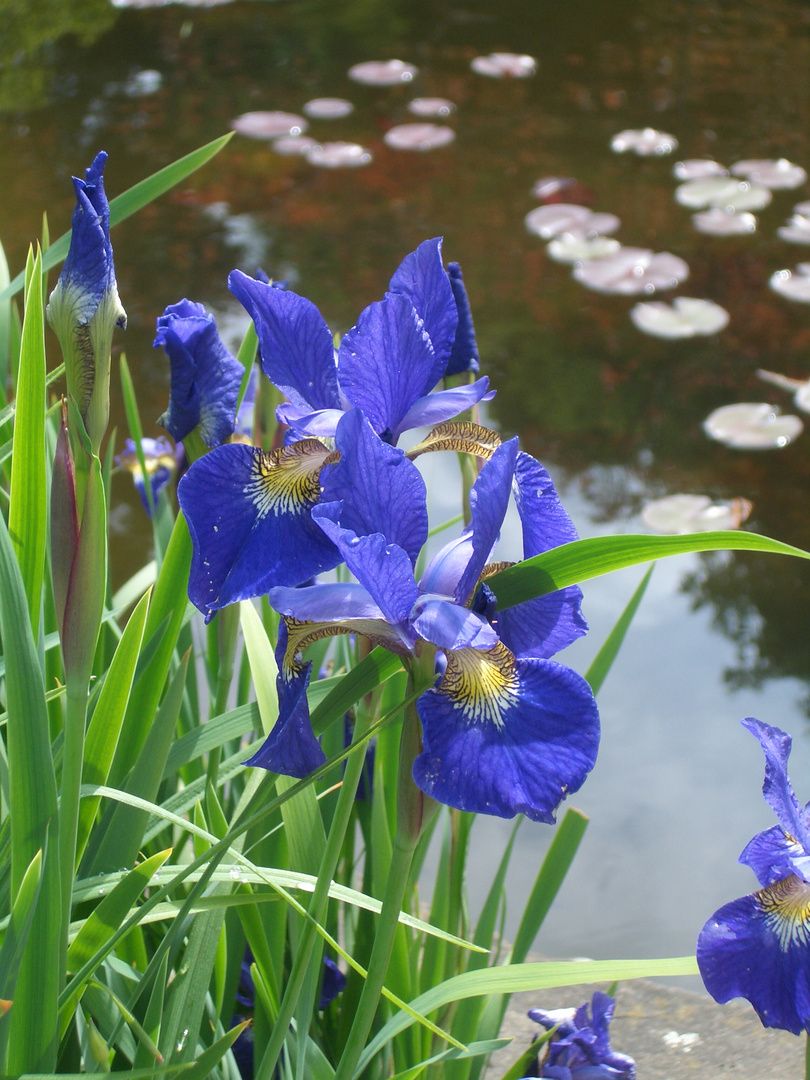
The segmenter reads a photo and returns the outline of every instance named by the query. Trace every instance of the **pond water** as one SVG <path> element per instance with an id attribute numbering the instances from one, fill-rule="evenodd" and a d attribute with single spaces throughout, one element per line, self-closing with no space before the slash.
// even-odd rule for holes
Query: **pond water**
<path id="1" fill-rule="evenodd" d="M 14 274 L 47 209 L 53 236 L 67 229 L 73 200 L 68 182 L 102 148 L 108 150 L 107 187 L 111 195 L 218 135 L 245 113 L 276 111 L 298 114 L 314 98 L 341 98 L 355 107 L 341 116 L 308 115 L 308 135 L 320 142 L 357 142 L 373 157 L 359 168 L 325 169 L 241 134 L 202 172 L 114 232 L 119 288 L 130 319 L 124 342 L 149 436 L 166 403 L 169 364 L 151 346 L 156 315 L 185 295 L 209 306 L 232 344 L 241 336 L 245 315 L 226 289 L 228 270 L 261 268 L 316 301 L 332 328 L 347 330 L 365 305 L 378 297 L 401 257 L 427 236 L 444 235 L 446 256 L 462 263 L 476 321 L 483 368 L 499 391 L 488 416 L 551 468 L 582 535 L 643 530 L 637 515 L 646 499 L 680 491 L 753 502 L 748 528 L 810 548 L 808 433 L 780 451 L 732 450 L 705 437 L 701 422 L 717 406 L 766 400 L 792 412 L 790 393 L 759 381 L 758 367 L 804 380 L 809 377 L 810 309 L 769 289 L 770 275 L 805 260 L 809 248 L 777 236 L 809 186 L 776 192 L 752 230 L 728 237 L 700 233 L 675 197 L 675 160 L 784 158 L 810 168 L 810 8 L 790 0 L 650 3 L 522 0 L 496 6 L 483 0 L 311 0 L 157 5 L 141 0 L 115 8 L 103 0 L 29 0 L 24 13 L 0 0 L 0 133 L 4 162 L 0 233 Z M 593 817 L 578 859 L 536 945 L 548 955 L 647 956 L 690 953 L 702 921 L 721 903 L 750 889 L 754 881 L 734 860 L 753 832 L 772 823 L 761 797 L 762 754 L 737 721 L 750 713 L 794 733 L 793 775 L 800 797 L 809 795 L 810 568 L 795 560 L 719 555 L 667 561 L 657 568 L 630 636 L 599 698 L 605 735 L 597 770 L 573 802 Z M 621 243 L 678 255 L 690 270 L 677 295 L 714 300 L 730 313 L 728 327 L 710 337 L 663 341 L 640 332 L 628 314 L 638 299 L 587 290 L 523 225 L 538 178 L 576 177 L 576 199 L 618 216 Z M 590 583 L 585 590 L 591 633 L 567 658 L 583 671 L 642 577 L 639 569 Z M 142 560 L 151 534 L 124 476 L 114 492 L 121 552 L 116 584 Z M 550 830 L 526 823 L 521 829 L 510 886 L 514 919 L 548 842 Z M 669 155 L 614 154 L 610 140 L 623 130 L 651 127 L 676 136 L 680 147 Z M 387 145 L 386 131 L 413 121 L 451 127 L 457 136 L 421 153 Z M 351 65 L 394 57 L 418 69 L 410 82 L 370 87 L 348 78 Z M 470 69 L 472 59 L 495 52 L 529 54 L 538 64 L 530 77 L 488 77 Z M 488 854 L 509 824 L 487 819 L 477 828 L 476 847 Z M 412 99 L 445 98 L 456 108 L 433 116 L 408 111 Z M 457 513 L 457 491 L 446 481 L 447 512 Z M 124 429 L 120 398 L 113 417 Z"/>

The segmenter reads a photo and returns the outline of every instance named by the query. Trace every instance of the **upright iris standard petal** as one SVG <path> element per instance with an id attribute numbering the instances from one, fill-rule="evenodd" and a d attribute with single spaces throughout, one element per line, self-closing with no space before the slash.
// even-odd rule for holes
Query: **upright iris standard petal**
<path id="1" fill-rule="evenodd" d="M 362 409 L 375 431 L 388 441 L 395 443 L 402 430 L 402 422 L 414 401 L 429 391 L 441 376 L 445 362 L 435 350 L 424 323 L 407 297 L 390 293 L 383 301 L 373 303 L 362 312 L 357 324 L 342 339 L 339 351 L 338 372 L 341 389 L 351 403 Z"/>
<path id="2" fill-rule="evenodd" d="M 253 279 L 239 271 L 233 271 L 228 278 L 229 288 L 250 314 L 257 331 L 262 369 L 272 382 L 289 397 L 292 404 L 311 411 L 342 408 L 338 388 L 332 334 L 314 304 L 299 295 Z"/>
<path id="3" fill-rule="evenodd" d="M 118 296 L 109 231 L 109 208 L 103 184 L 103 172 L 107 154 L 101 151 L 84 174 L 86 179 L 72 178 L 77 200 L 72 221 L 71 243 L 60 277 L 50 297 L 46 312 L 48 320 L 58 337 L 65 361 L 67 389 L 76 402 L 96 451 L 107 427 L 109 408 L 110 352 L 115 325 L 126 328 L 126 314 Z"/>
<path id="4" fill-rule="evenodd" d="M 439 685 L 421 696 L 416 704 L 423 727 L 424 749 L 414 763 L 414 778 L 419 788 L 438 801 L 468 811 L 511 817 L 520 812 L 536 821 L 553 822 L 555 809 L 568 794 L 578 790 L 595 763 L 599 740 L 599 719 L 594 698 L 585 680 L 565 666 L 547 660 L 517 660 L 502 643 L 490 650 L 462 649 L 448 653 L 446 671 Z"/>
<path id="5" fill-rule="evenodd" d="M 293 586 L 337 565 L 341 556 L 309 514 L 320 497 L 319 473 L 331 451 L 316 440 L 304 440 L 270 453 L 244 445 L 231 444 L 218 447 L 193 464 L 178 485 L 178 499 L 189 526 L 194 546 L 189 585 L 189 598 L 209 619 L 216 610 L 235 601 L 257 596 L 277 585 Z"/>
<path id="6" fill-rule="evenodd" d="M 206 446 L 212 448 L 226 441 L 234 431 L 236 422 L 236 404 L 245 367 L 222 344 L 213 315 L 208 314 L 203 305 L 185 299 L 167 307 L 158 320 L 154 346 L 163 348 L 169 357 L 171 365 L 171 390 L 169 407 L 158 422 L 165 427 L 176 441 L 181 441 L 196 429 Z"/>
<path id="7" fill-rule="evenodd" d="M 461 267 L 455 262 L 450 262 L 447 268 L 448 276 L 457 308 L 458 322 L 445 375 L 450 376 L 468 372 L 477 373 L 479 369 L 479 355 L 469 300 L 464 283 Z"/>
<path id="8" fill-rule="evenodd" d="M 424 393 L 430 390 L 445 372 L 457 330 L 459 319 L 453 287 L 441 259 L 442 238 L 432 238 L 421 243 L 415 251 L 406 256 L 392 277 L 389 286 L 389 292 L 406 296 L 424 323 L 431 340 L 440 370 L 434 381 L 425 387 Z"/>
<path id="9" fill-rule="evenodd" d="M 807 812 L 801 808 L 791 786 L 787 771 L 787 763 L 792 745 L 791 737 L 779 729 L 752 718 L 746 718 L 741 723 L 757 737 L 765 755 L 766 765 L 763 787 L 763 796 L 775 814 L 781 826 L 802 845 L 806 851 L 810 851 L 810 830 L 807 823 Z"/>
<path id="10" fill-rule="evenodd" d="M 713 998 L 721 1004 L 739 996 L 749 999 L 764 1026 L 784 1029 L 797 1034 L 810 1030 L 810 885 L 792 875 L 756 893 L 731 902 L 720 908 L 704 926 L 697 942 L 697 959 L 704 985 Z"/>

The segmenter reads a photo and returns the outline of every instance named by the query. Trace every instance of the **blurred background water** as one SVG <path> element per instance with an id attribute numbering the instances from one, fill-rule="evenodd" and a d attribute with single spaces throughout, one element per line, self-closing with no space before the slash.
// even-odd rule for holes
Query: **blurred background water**
<path id="1" fill-rule="evenodd" d="M 240 135 L 206 168 L 113 233 L 118 281 L 130 324 L 114 348 L 127 350 L 149 436 L 168 399 L 168 362 L 151 346 L 157 314 L 184 296 L 207 304 L 232 346 L 244 331 L 245 314 L 226 289 L 230 269 L 263 270 L 316 301 L 332 328 L 346 331 L 364 306 L 378 297 L 401 258 L 427 236 L 444 235 L 446 257 L 462 263 L 476 321 L 483 368 L 499 391 L 488 418 L 549 466 L 582 535 L 641 530 L 637 512 L 648 498 L 681 491 L 750 499 L 755 507 L 747 527 L 810 549 L 808 434 L 783 450 L 733 451 L 707 439 L 700 424 L 713 408 L 739 401 L 774 401 L 789 410 L 789 396 L 758 381 L 757 367 L 809 378 L 810 312 L 768 289 L 770 274 L 801 261 L 807 250 L 777 239 L 776 230 L 809 188 L 776 193 L 753 235 L 727 239 L 700 235 L 673 197 L 672 165 L 678 158 L 787 158 L 810 167 L 810 7 L 798 0 L 645 3 L 640 0 L 510 0 L 295 0 L 112 7 L 107 0 L 0 0 L 0 236 L 15 274 L 47 208 L 53 237 L 68 228 L 73 201 L 68 175 L 79 174 L 99 148 L 108 150 L 107 190 L 112 195 L 228 129 L 237 115 L 256 110 L 300 111 L 314 97 L 341 96 L 356 106 L 346 119 L 309 121 L 315 139 L 354 139 L 372 151 L 373 162 L 358 170 L 323 170 Z M 762 754 L 737 721 L 751 713 L 794 733 L 793 775 L 800 798 L 809 796 L 810 568 L 794 559 L 718 554 L 661 563 L 600 700 L 605 735 L 596 771 L 572 802 L 593 817 L 580 854 L 536 946 L 549 956 L 648 956 L 689 953 L 702 922 L 722 903 L 751 889 L 754 879 L 734 861 L 753 832 L 772 823 L 761 797 Z M 667 342 L 640 334 L 627 315 L 635 299 L 584 290 L 523 226 L 537 178 L 573 176 L 592 193 L 594 208 L 619 214 L 622 243 L 675 252 L 692 272 L 677 294 L 714 299 L 730 312 L 729 328 L 710 338 Z M 454 143 L 428 153 L 399 152 L 382 142 L 389 127 L 413 119 L 405 107 L 412 98 L 437 95 L 454 101 Z M 590 634 L 565 657 L 584 671 L 642 576 L 639 568 L 585 585 Z M 117 528 L 116 585 L 146 558 L 151 533 L 127 477 L 118 477 L 113 497 Z M 511 930 L 549 840 L 550 829 L 524 822 L 509 880 Z M 613 134 L 647 125 L 673 133 L 681 145 L 669 158 L 612 154 Z M 477 828 L 470 870 L 475 907 L 510 824 L 487 818 Z M 408 85 L 368 88 L 347 79 L 352 63 L 394 57 L 418 66 Z M 538 70 L 530 79 L 488 79 L 470 71 L 470 59 L 493 50 L 532 54 Z M 458 513 L 458 489 L 438 462 L 434 513 Z M 119 395 L 112 416 L 125 432 Z"/>

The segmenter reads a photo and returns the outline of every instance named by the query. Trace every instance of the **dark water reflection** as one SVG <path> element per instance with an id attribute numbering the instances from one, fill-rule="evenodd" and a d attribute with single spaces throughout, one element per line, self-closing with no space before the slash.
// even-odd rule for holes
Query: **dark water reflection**
<path id="1" fill-rule="evenodd" d="M 311 121 L 310 135 L 361 142 L 375 153 L 373 165 L 356 171 L 315 170 L 303 160 L 275 155 L 267 144 L 239 137 L 193 180 L 115 231 L 119 289 L 130 318 L 125 344 L 146 421 L 164 410 L 169 366 L 151 347 L 156 315 L 184 295 L 209 305 L 235 340 L 244 322 L 225 285 L 230 268 L 263 269 L 314 299 L 332 327 L 346 330 L 364 305 L 377 298 L 400 258 L 426 236 L 444 234 L 446 255 L 461 262 L 473 304 L 484 368 L 499 389 L 490 415 L 504 431 L 520 433 L 528 450 L 555 466 L 582 510 L 581 532 L 639 528 L 633 518 L 644 499 L 680 490 L 753 500 L 751 528 L 810 549 L 808 433 L 783 452 L 734 452 L 706 440 L 699 424 L 714 407 L 736 401 L 773 400 L 789 411 L 788 397 L 755 379 L 758 366 L 807 378 L 810 311 L 769 291 L 770 273 L 808 257 L 806 249 L 777 240 L 774 232 L 809 189 L 776 193 L 753 237 L 723 239 L 699 235 L 673 197 L 672 160 L 611 155 L 610 138 L 622 128 L 654 125 L 678 136 L 681 157 L 781 157 L 810 166 L 810 8 L 801 2 L 602 2 L 397 0 L 275 3 L 257 0 L 214 7 L 116 11 L 100 0 L 0 0 L 0 130 L 4 161 L 0 232 L 15 273 L 47 207 L 54 236 L 68 226 L 72 197 L 66 179 L 103 147 L 109 152 L 108 189 L 113 194 L 221 133 L 241 113 L 262 108 L 295 112 L 315 96 L 344 96 L 357 106 L 349 118 Z M 619 214 L 621 242 L 678 253 L 692 270 L 680 294 L 713 299 L 730 312 L 730 326 L 715 338 L 669 343 L 640 335 L 627 315 L 635 300 L 588 293 L 522 227 L 534 181 L 548 175 L 574 176 L 594 192 L 594 208 Z M 752 689 L 789 676 L 805 685 L 778 695 L 779 703 L 805 697 L 810 679 L 810 573 L 798 561 L 750 556 L 696 559 L 658 602 L 674 604 L 733 688 Z M 385 130 L 412 119 L 405 106 L 415 96 L 443 96 L 456 103 L 454 144 L 429 154 L 398 153 L 383 144 Z M 351 63 L 396 56 L 420 66 L 414 84 L 391 88 L 359 87 L 345 77 Z M 490 80 L 470 73 L 470 58 L 495 50 L 526 52 L 538 57 L 538 74 L 527 80 Z M 131 505 L 124 544 L 136 563 L 148 541 L 135 499 L 122 479 L 115 495 Z M 162 76 L 156 92 L 133 97 L 132 76 L 146 69 Z M 734 719 L 750 706 L 732 697 L 723 707 Z M 705 609 L 689 623 L 688 604 Z M 790 727 L 790 716 L 762 717 Z"/>

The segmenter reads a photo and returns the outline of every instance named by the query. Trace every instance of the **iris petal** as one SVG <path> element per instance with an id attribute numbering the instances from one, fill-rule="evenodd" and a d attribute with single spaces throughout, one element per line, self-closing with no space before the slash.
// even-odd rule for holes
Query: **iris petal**
<path id="1" fill-rule="evenodd" d="M 795 873 L 806 880 L 810 879 L 810 857 L 795 839 L 787 835 L 781 825 L 776 825 L 754 836 L 740 856 L 738 861 L 750 867 L 756 875 L 760 885 L 764 887 Z"/>
<path id="2" fill-rule="evenodd" d="M 442 238 L 432 238 L 421 243 L 414 252 L 405 257 L 389 283 L 389 292 L 406 296 L 424 323 L 431 340 L 437 359 L 437 373 L 431 382 L 426 382 L 423 393 L 427 393 L 445 372 L 456 333 L 458 321 L 458 311 L 450 280 L 443 266 L 441 256 Z"/>
<path id="3" fill-rule="evenodd" d="M 407 552 L 413 565 L 427 537 L 428 525 L 425 482 L 415 465 L 399 450 L 382 441 L 376 434 L 360 410 L 354 409 L 345 414 L 337 429 L 335 445 L 341 454 L 340 461 L 324 469 L 322 503 L 342 502 L 339 519 L 340 526 L 360 536 L 381 533 L 388 543 L 395 544 Z"/>
<path id="4" fill-rule="evenodd" d="M 702 929 L 697 946 L 697 959 L 704 985 L 715 1000 L 724 1003 L 736 997 L 743 997 L 750 1001 L 764 1026 L 785 1029 L 797 1034 L 810 1029 L 810 886 L 793 875 L 756 893 L 731 902 L 717 911 Z"/>
<path id="5" fill-rule="evenodd" d="M 522 813 L 534 820 L 553 823 L 555 809 L 566 795 L 579 789 L 596 760 L 599 737 L 599 721 L 595 701 L 587 683 L 571 669 L 548 660 L 516 660 L 501 643 L 492 650 L 463 649 L 448 654 L 446 672 L 438 686 L 421 696 L 417 706 L 423 727 L 424 750 L 414 763 L 414 779 L 420 788 L 440 802 L 465 810 L 509 817 Z"/>
<path id="6" fill-rule="evenodd" d="M 411 615 L 412 625 L 419 636 L 446 651 L 462 648 L 491 649 L 498 644 L 498 635 L 485 619 L 468 609 L 441 599 L 424 596 L 417 601 Z"/>
<path id="7" fill-rule="evenodd" d="M 575 640 L 587 633 L 588 625 L 581 613 L 582 591 L 577 585 L 569 587 L 497 612 L 494 621 L 500 637 L 515 655 L 523 657 L 549 658 L 569 645 Z"/>
<path id="8" fill-rule="evenodd" d="M 801 844 L 805 851 L 810 851 L 810 833 L 806 821 L 806 813 L 799 805 L 787 774 L 787 764 L 792 744 L 791 737 L 779 729 L 750 717 L 743 720 L 742 724 L 757 737 L 765 754 L 766 764 L 763 792 L 766 801 L 774 811 L 782 827 Z"/>
<path id="9" fill-rule="evenodd" d="M 542 465 L 529 455 L 521 451 L 517 458 L 513 485 L 523 533 L 524 558 L 528 558 L 579 538 L 572 521 L 563 507 L 550 476 Z"/>
<path id="10" fill-rule="evenodd" d="M 419 398 L 411 405 L 399 425 L 399 433 L 413 428 L 439 424 L 452 418 L 483 400 L 490 401 L 495 395 L 495 391 L 488 391 L 489 378 L 485 376 L 472 384 L 426 394 Z"/>
<path id="11" fill-rule="evenodd" d="M 340 563 L 340 555 L 311 517 L 310 510 L 320 497 L 319 472 L 330 451 L 315 440 L 306 440 L 269 453 L 244 445 L 227 444 L 212 451 L 193 464 L 178 486 L 178 498 L 190 530 L 194 547 L 189 585 L 189 598 L 209 619 L 215 610 L 236 601 L 260 595 L 275 585 L 293 586 Z"/>
<path id="12" fill-rule="evenodd" d="M 375 431 L 393 444 L 401 431 L 403 420 L 413 403 L 431 389 L 441 375 L 444 363 L 438 358 L 424 324 L 407 297 L 389 293 L 384 300 L 372 304 L 362 312 L 357 324 L 342 339 L 339 351 L 339 377 L 341 389 L 351 403 L 363 410 Z"/>
<path id="13" fill-rule="evenodd" d="M 314 304 L 304 297 L 251 278 L 236 269 L 228 277 L 229 288 L 246 309 L 253 320 L 258 334 L 262 367 L 272 382 L 296 404 L 312 410 L 340 408 L 332 335 Z"/>
<path id="14" fill-rule="evenodd" d="M 457 308 L 458 323 L 445 375 L 449 376 L 469 372 L 477 373 L 479 369 L 479 355 L 470 306 L 459 263 L 451 262 L 446 269 Z"/>

